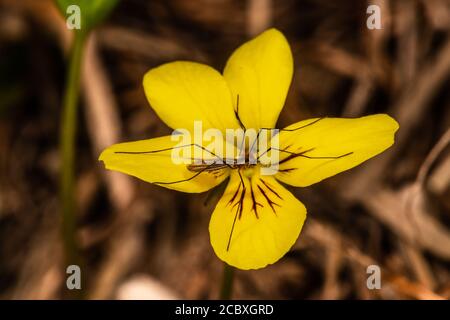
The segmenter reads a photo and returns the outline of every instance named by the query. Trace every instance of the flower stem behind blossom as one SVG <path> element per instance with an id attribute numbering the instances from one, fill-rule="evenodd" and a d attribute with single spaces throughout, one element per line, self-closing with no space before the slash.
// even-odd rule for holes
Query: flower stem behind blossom
<path id="1" fill-rule="evenodd" d="M 233 287 L 234 273 L 234 268 L 226 263 L 224 263 L 223 277 L 222 281 L 222 285 L 220 293 L 220 299 L 223 300 L 227 300 L 231 299 Z"/>
<path id="2" fill-rule="evenodd" d="M 75 235 L 76 227 L 74 192 L 74 163 L 75 141 L 77 122 L 77 107 L 79 98 L 80 80 L 80 74 L 83 51 L 86 35 L 82 32 L 76 32 L 70 55 L 69 68 L 66 80 L 66 86 L 64 95 L 60 137 L 60 149 L 62 160 L 62 165 L 60 185 L 60 195 L 62 215 L 62 227 L 66 265 L 80 264 L 80 257 L 78 253 L 76 239 Z"/>

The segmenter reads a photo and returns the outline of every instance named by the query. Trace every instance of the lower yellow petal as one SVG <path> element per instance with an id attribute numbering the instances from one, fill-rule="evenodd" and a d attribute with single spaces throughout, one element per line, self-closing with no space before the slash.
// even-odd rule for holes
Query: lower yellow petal
<path id="1" fill-rule="evenodd" d="M 301 121 L 284 129 L 293 131 L 280 131 L 279 136 L 280 152 L 280 162 L 279 171 L 276 175 L 277 179 L 285 183 L 295 186 L 306 186 L 310 185 L 354 167 L 386 150 L 394 143 L 394 136 L 399 126 L 394 119 L 385 114 L 379 114 L 354 119 L 342 118 L 318 118 Z"/>
<path id="2" fill-rule="evenodd" d="M 188 169 L 187 165 L 183 163 L 176 164 L 172 155 L 172 148 L 179 146 L 184 146 L 178 141 L 172 141 L 171 136 L 165 136 L 159 138 L 116 144 L 103 151 L 98 160 L 103 161 L 107 169 L 117 171 L 131 175 L 148 182 L 157 184 L 164 187 L 182 192 L 197 193 L 204 192 L 220 184 L 228 175 L 228 169 L 219 169 L 215 171 L 192 171 Z M 195 146 L 189 146 L 182 149 L 191 149 L 191 154 L 194 155 Z M 215 157 L 211 156 L 204 156 L 203 159 L 211 159 Z"/>
<path id="3" fill-rule="evenodd" d="M 218 203 L 212 215 L 209 227 L 211 243 L 217 256 L 228 264 L 240 269 L 258 269 L 274 263 L 286 254 L 296 241 L 302 228 L 306 215 L 306 210 L 303 204 L 273 178 L 269 176 L 260 176 L 255 168 L 254 176 L 248 178 L 242 173 L 242 181 L 237 171 L 232 172 L 229 183 L 222 197 Z"/>

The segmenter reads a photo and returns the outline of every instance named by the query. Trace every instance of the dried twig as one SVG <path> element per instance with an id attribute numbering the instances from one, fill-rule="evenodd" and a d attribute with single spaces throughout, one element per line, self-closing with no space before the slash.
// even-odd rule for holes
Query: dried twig
<path id="1" fill-rule="evenodd" d="M 272 23 L 272 17 L 273 13 L 272 6 L 272 0 L 247 0 L 247 20 L 246 18 L 247 26 L 247 34 L 251 37 L 256 35 L 260 33 L 270 27 Z"/>

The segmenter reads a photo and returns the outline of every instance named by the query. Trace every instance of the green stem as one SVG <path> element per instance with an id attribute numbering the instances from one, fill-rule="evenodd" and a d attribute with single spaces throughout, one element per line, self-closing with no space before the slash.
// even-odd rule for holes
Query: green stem
<path id="1" fill-rule="evenodd" d="M 60 143 L 62 162 L 62 166 L 60 186 L 60 193 L 62 216 L 62 229 L 66 263 L 68 265 L 75 264 L 80 265 L 80 259 L 75 235 L 76 227 L 74 187 L 74 166 L 75 140 L 77 124 L 77 108 L 79 97 L 81 65 L 85 40 L 85 34 L 81 32 L 76 32 L 74 42 L 71 50 L 68 74 L 67 74 L 65 91 L 63 103 L 63 110 L 61 122 Z"/>
<path id="2" fill-rule="evenodd" d="M 223 277 L 222 282 L 222 286 L 220 294 L 220 299 L 223 300 L 227 300 L 231 299 L 232 291 L 233 287 L 234 271 L 233 267 L 229 266 L 228 264 L 224 263 Z"/>

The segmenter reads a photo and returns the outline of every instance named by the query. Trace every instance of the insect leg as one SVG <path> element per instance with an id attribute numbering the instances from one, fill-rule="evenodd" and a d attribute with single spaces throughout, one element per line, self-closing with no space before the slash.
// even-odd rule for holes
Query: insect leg
<path id="1" fill-rule="evenodd" d="M 321 117 L 321 118 L 316 119 L 313 121 L 309 123 L 296 128 L 290 129 L 277 129 L 280 131 L 291 132 L 299 130 L 310 126 L 313 125 L 322 120 L 326 118 L 325 117 Z M 261 128 L 261 130 L 272 130 L 275 128 Z"/>
<path id="2" fill-rule="evenodd" d="M 192 143 L 190 144 L 183 145 L 179 146 L 175 146 L 170 148 L 158 149 L 159 150 L 142 151 L 116 151 L 113 153 L 120 154 L 152 154 L 171 150 L 184 148 L 191 147 L 197 147 L 207 152 L 211 155 L 215 157 L 219 160 L 223 162 L 224 162 L 225 159 L 220 157 L 213 152 L 202 146 L 196 143 Z"/>
<path id="3" fill-rule="evenodd" d="M 311 148 L 307 150 L 297 153 L 293 152 L 283 149 L 278 149 L 272 148 L 275 150 L 289 154 L 289 156 L 279 162 L 278 164 L 281 164 L 298 157 L 301 157 L 309 159 L 327 159 L 334 160 L 339 159 L 345 157 L 354 153 L 355 152 L 350 152 L 337 156 L 309 156 L 305 154 L 307 153 L 315 149 L 316 148 Z"/>
<path id="4" fill-rule="evenodd" d="M 206 171 L 214 165 L 214 163 L 205 167 L 201 170 L 189 178 L 172 182 L 152 182 L 152 183 L 160 185 L 167 185 L 179 183 L 186 182 L 192 180 L 198 176 L 202 173 Z"/>

